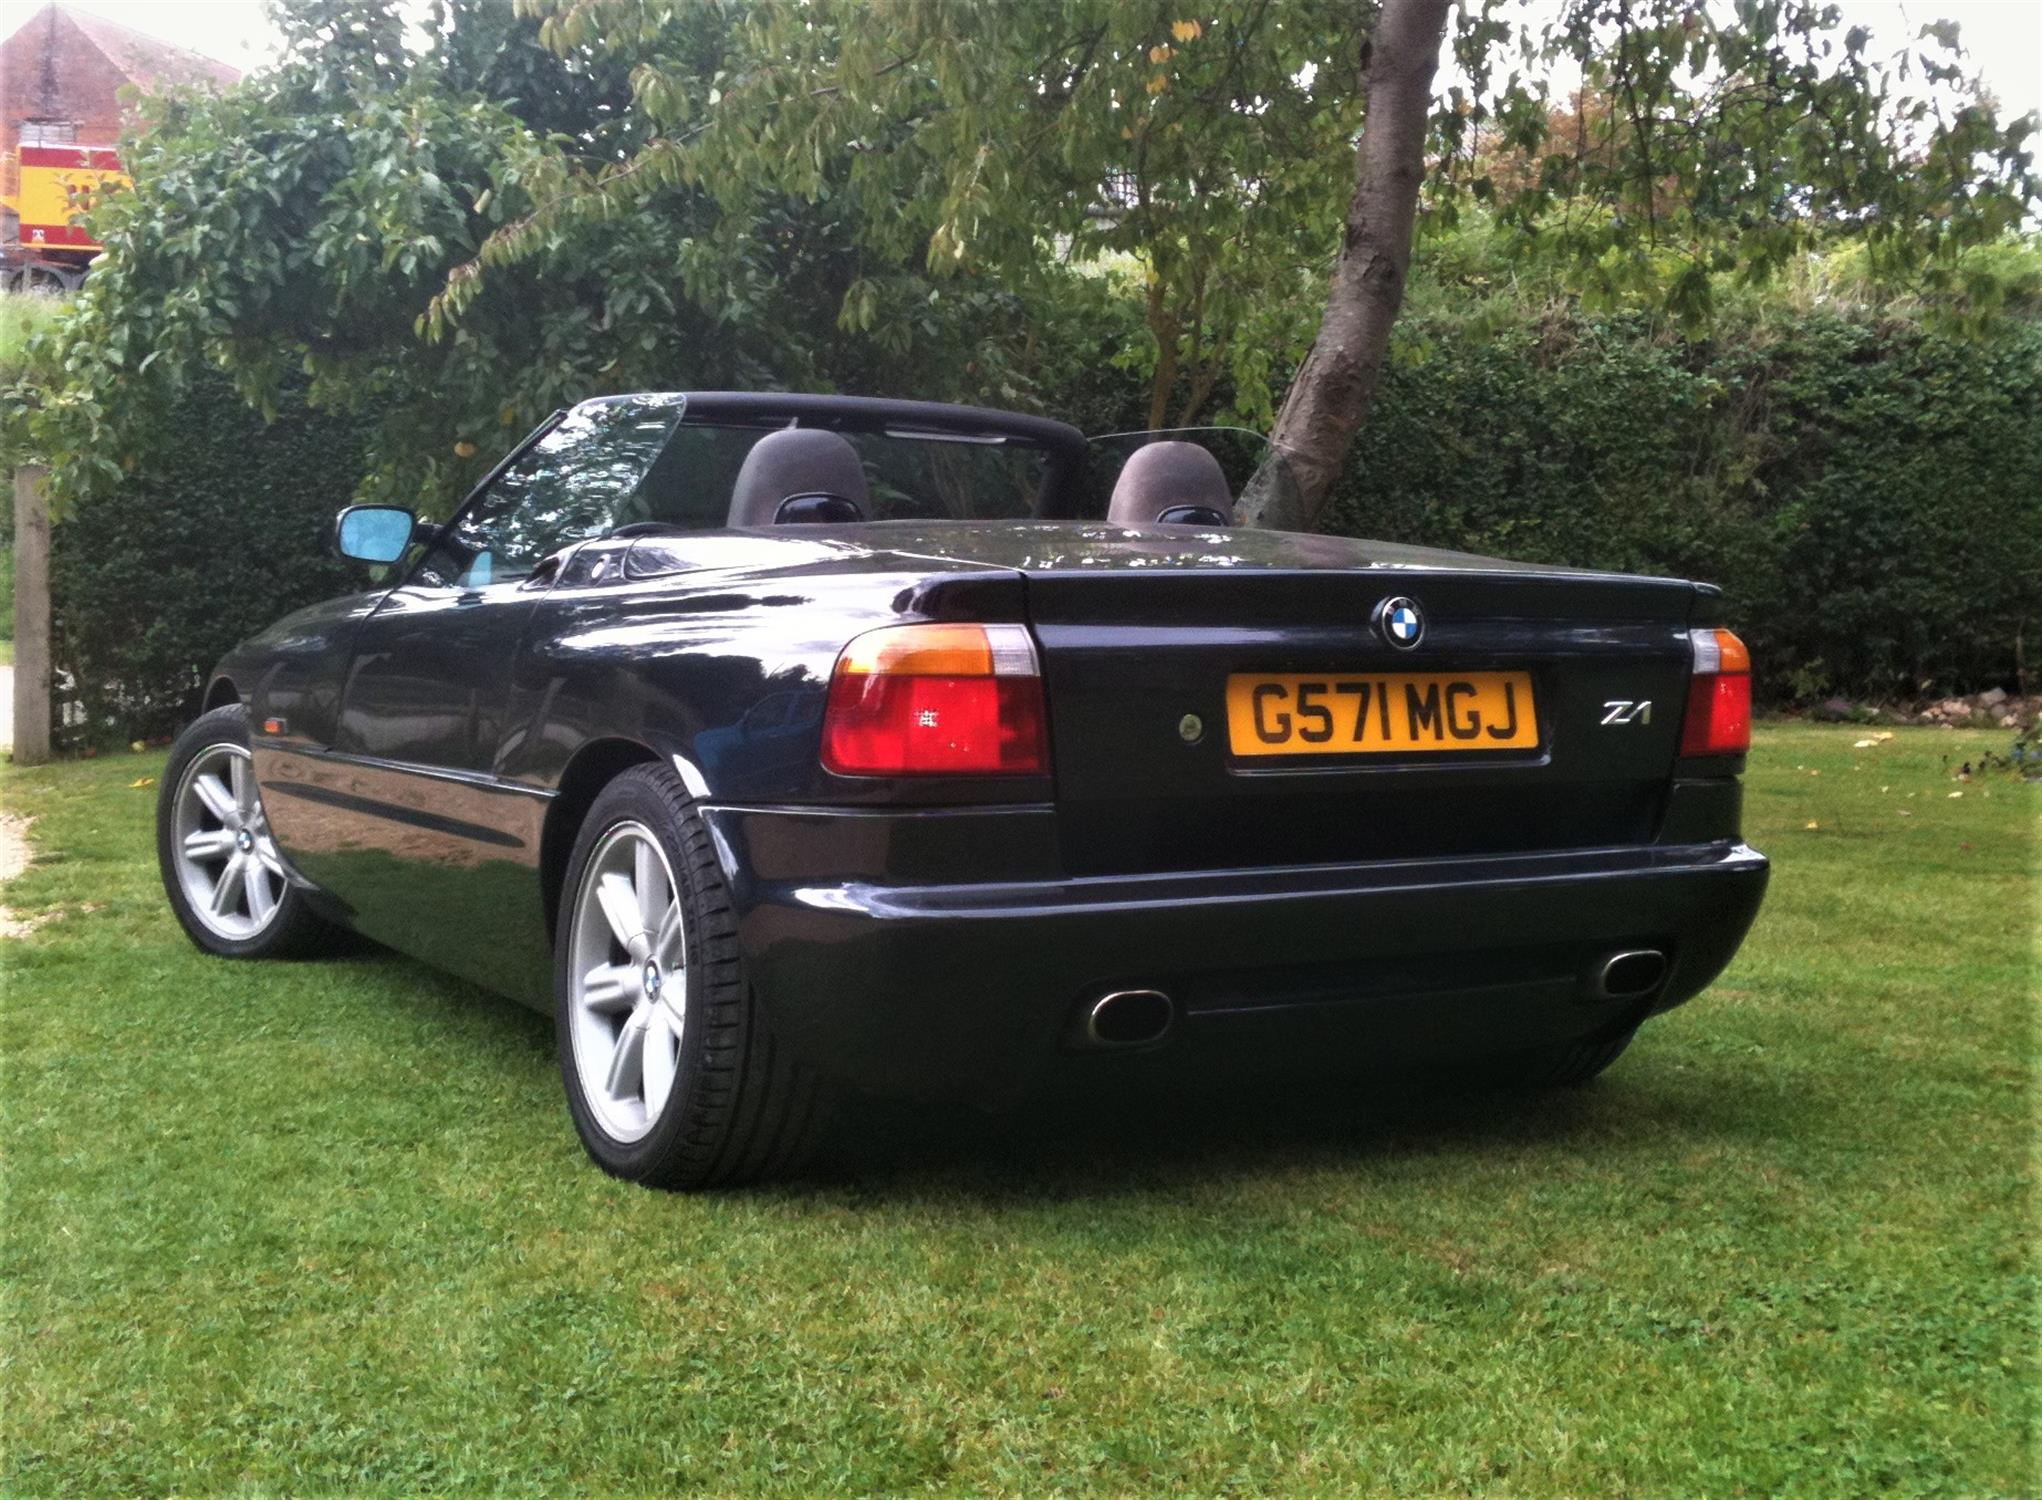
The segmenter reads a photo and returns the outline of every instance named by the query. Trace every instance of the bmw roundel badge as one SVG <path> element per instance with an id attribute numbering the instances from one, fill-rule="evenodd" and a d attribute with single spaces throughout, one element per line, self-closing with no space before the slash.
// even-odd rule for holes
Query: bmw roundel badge
<path id="1" fill-rule="evenodd" d="M 1424 630 L 1423 616 L 1415 602 L 1408 598 L 1399 596 L 1385 599 L 1375 608 L 1374 623 L 1385 639 L 1394 646 L 1408 648 L 1416 646 L 1421 640 Z"/>

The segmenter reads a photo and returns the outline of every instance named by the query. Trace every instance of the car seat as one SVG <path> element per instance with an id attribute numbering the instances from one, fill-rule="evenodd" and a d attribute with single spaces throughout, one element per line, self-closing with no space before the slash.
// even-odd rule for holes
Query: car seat
<path id="1" fill-rule="evenodd" d="M 762 437 L 748 452 L 734 482 L 727 524 L 734 528 L 756 528 L 787 524 L 844 524 L 868 519 L 870 500 L 867 480 L 857 450 L 841 434 L 813 428 L 784 428 Z"/>
<path id="2" fill-rule="evenodd" d="M 1107 520 L 1122 525 L 1175 524 L 1230 526 L 1233 522 L 1233 494 L 1218 461 L 1206 448 L 1191 442 L 1170 440 L 1150 443 L 1136 450 L 1126 461 L 1112 491 Z"/>

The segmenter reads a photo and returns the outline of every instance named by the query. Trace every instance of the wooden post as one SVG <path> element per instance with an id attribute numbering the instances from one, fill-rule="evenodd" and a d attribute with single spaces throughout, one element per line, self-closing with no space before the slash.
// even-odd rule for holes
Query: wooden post
<path id="1" fill-rule="evenodd" d="M 13 675 L 13 761 L 18 765 L 39 765 L 49 761 L 51 740 L 51 628 L 49 568 L 50 522 L 45 486 L 46 470 L 39 466 L 20 466 L 14 472 L 15 660 Z"/>

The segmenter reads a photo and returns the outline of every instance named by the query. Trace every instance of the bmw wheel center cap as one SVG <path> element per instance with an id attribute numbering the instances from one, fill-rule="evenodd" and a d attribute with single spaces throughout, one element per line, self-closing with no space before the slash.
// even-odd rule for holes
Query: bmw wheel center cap
<path id="1" fill-rule="evenodd" d="M 1418 644 L 1424 634 L 1424 619 L 1416 603 L 1408 598 L 1399 596 L 1386 599 L 1376 607 L 1375 622 L 1382 635 L 1390 644 L 1403 648 L 1410 648 Z"/>

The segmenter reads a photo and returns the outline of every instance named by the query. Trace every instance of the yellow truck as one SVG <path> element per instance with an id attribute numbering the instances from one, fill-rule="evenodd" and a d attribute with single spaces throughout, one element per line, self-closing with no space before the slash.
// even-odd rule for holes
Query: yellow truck
<path id="1" fill-rule="evenodd" d="M 87 265 L 100 248 L 83 224 L 95 197 L 110 184 L 127 182 L 115 148 L 102 146 L 23 144 L 13 159 L 0 164 L 0 209 L 15 232 L 0 243 L 0 276 L 9 290 L 74 289 L 82 282 Z"/>

